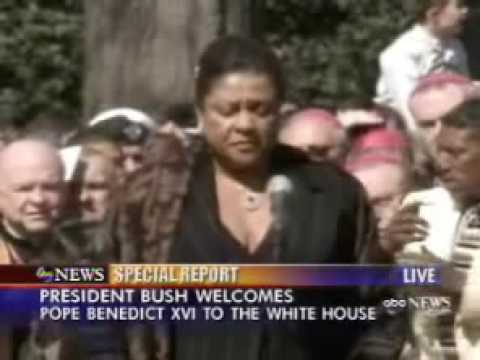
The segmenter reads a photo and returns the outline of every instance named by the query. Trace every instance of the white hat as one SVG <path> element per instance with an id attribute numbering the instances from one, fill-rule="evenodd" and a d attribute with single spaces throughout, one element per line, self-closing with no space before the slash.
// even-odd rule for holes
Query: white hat
<path id="1" fill-rule="evenodd" d="M 143 112 L 132 108 L 125 107 L 121 108 L 116 108 L 108 110 L 101 112 L 88 122 L 88 126 L 92 127 L 102 122 L 120 117 L 121 118 L 125 118 L 130 121 L 136 123 L 143 125 L 151 130 L 155 130 L 157 126 L 155 120 Z"/>

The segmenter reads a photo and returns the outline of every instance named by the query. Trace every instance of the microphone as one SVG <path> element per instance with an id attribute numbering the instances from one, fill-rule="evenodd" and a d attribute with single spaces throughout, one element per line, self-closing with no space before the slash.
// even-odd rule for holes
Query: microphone
<path id="1" fill-rule="evenodd" d="M 293 185 L 290 179 L 284 175 L 274 175 L 268 183 L 267 189 L 270 199 L 272 219 L 272 226 L 275 235 L 274 240 L 274 260 L 279 261 L 282 247 L 282 240 L 289 221 L 287 206 L 288 197 L 292 193 Z"/>

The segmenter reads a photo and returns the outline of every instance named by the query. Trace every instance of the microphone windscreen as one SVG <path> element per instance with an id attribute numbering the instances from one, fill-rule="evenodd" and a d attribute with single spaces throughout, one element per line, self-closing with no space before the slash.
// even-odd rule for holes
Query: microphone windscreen
<path id="1" fill-rule="evenodd" d="M 275 193 L 283 193 L 288 194 L 292 192 L 293 186 L 291 181 L 287 176 L 283 175 L 274 175 L 270 180 L 268 184 L 267 189 L 268 193 L 272 194 Z"/>

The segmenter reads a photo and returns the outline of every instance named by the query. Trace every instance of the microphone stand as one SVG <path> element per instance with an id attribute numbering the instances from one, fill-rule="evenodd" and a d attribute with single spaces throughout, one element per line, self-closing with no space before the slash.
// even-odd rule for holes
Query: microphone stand
<path id="1" fill-rule="evenodd" d="M 272 223 L 272 260 L 272 264 L 281 264 L 282 260 L 286 260 L 285 246 L 288 225 L 287 216 L 287 201 L 291 188 L 285 189 L 281 188 L 270 192 L 271 205 Z M 266 358 L 271 359 L 275 358 L 277 345 L 274 339 L 277 338 L 273 335 L 279 332 L 275 323 L 271 324 L 268 323 L 262 326 L 260 337 L 260 350 L 263 352 L 262 348 L 267 351 Z"/>

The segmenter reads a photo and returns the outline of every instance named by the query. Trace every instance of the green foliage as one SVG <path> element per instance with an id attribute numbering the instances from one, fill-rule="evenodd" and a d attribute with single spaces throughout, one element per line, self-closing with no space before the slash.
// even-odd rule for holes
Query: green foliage
<path id="1" fill-rule="evenodd" d="M 413 21 L 404 7 L 405 0 L 265 0 L 264 26 L 266 40 L 277 49 L 284 62 L 289 81 L 289 100 L 299 104 L 315 104 L 319 106 L 332 106 L 353 98 L 372 98 L 378 73 L 378 53 Z"/>
<path id="2" fill-rule="evenodd" d="M 12 120 L 20 124 L 25 123 L 43 113 L 67 114 L 74 117 L 80 110 L 82 49 L 82 13 L 81 2 L 77 0 L 1 0 L 0 8 L 0 121 Z"/>
<path id="3" fill-rule="evenodd" d="M 377 57 L 380 51 L 412 21 L 402 6 L 406 0 L 263 0 L 265 7 L 263 17 L 265 39 L 276 48 L 283 59 L 290 82 L 289 100 L 302 104 L 316 104 L 322 106 L 331 106 L 344 100 L 356 97 L 371 97 L 377 76 Z M 83 46 L 83 9 L 81 0 L 0 0 L 0 121 L 12 119 L 19 123 L 25 123 L 44 113 L 66 114 L 74 119 L 81 111 L 82 58 Z"/>

